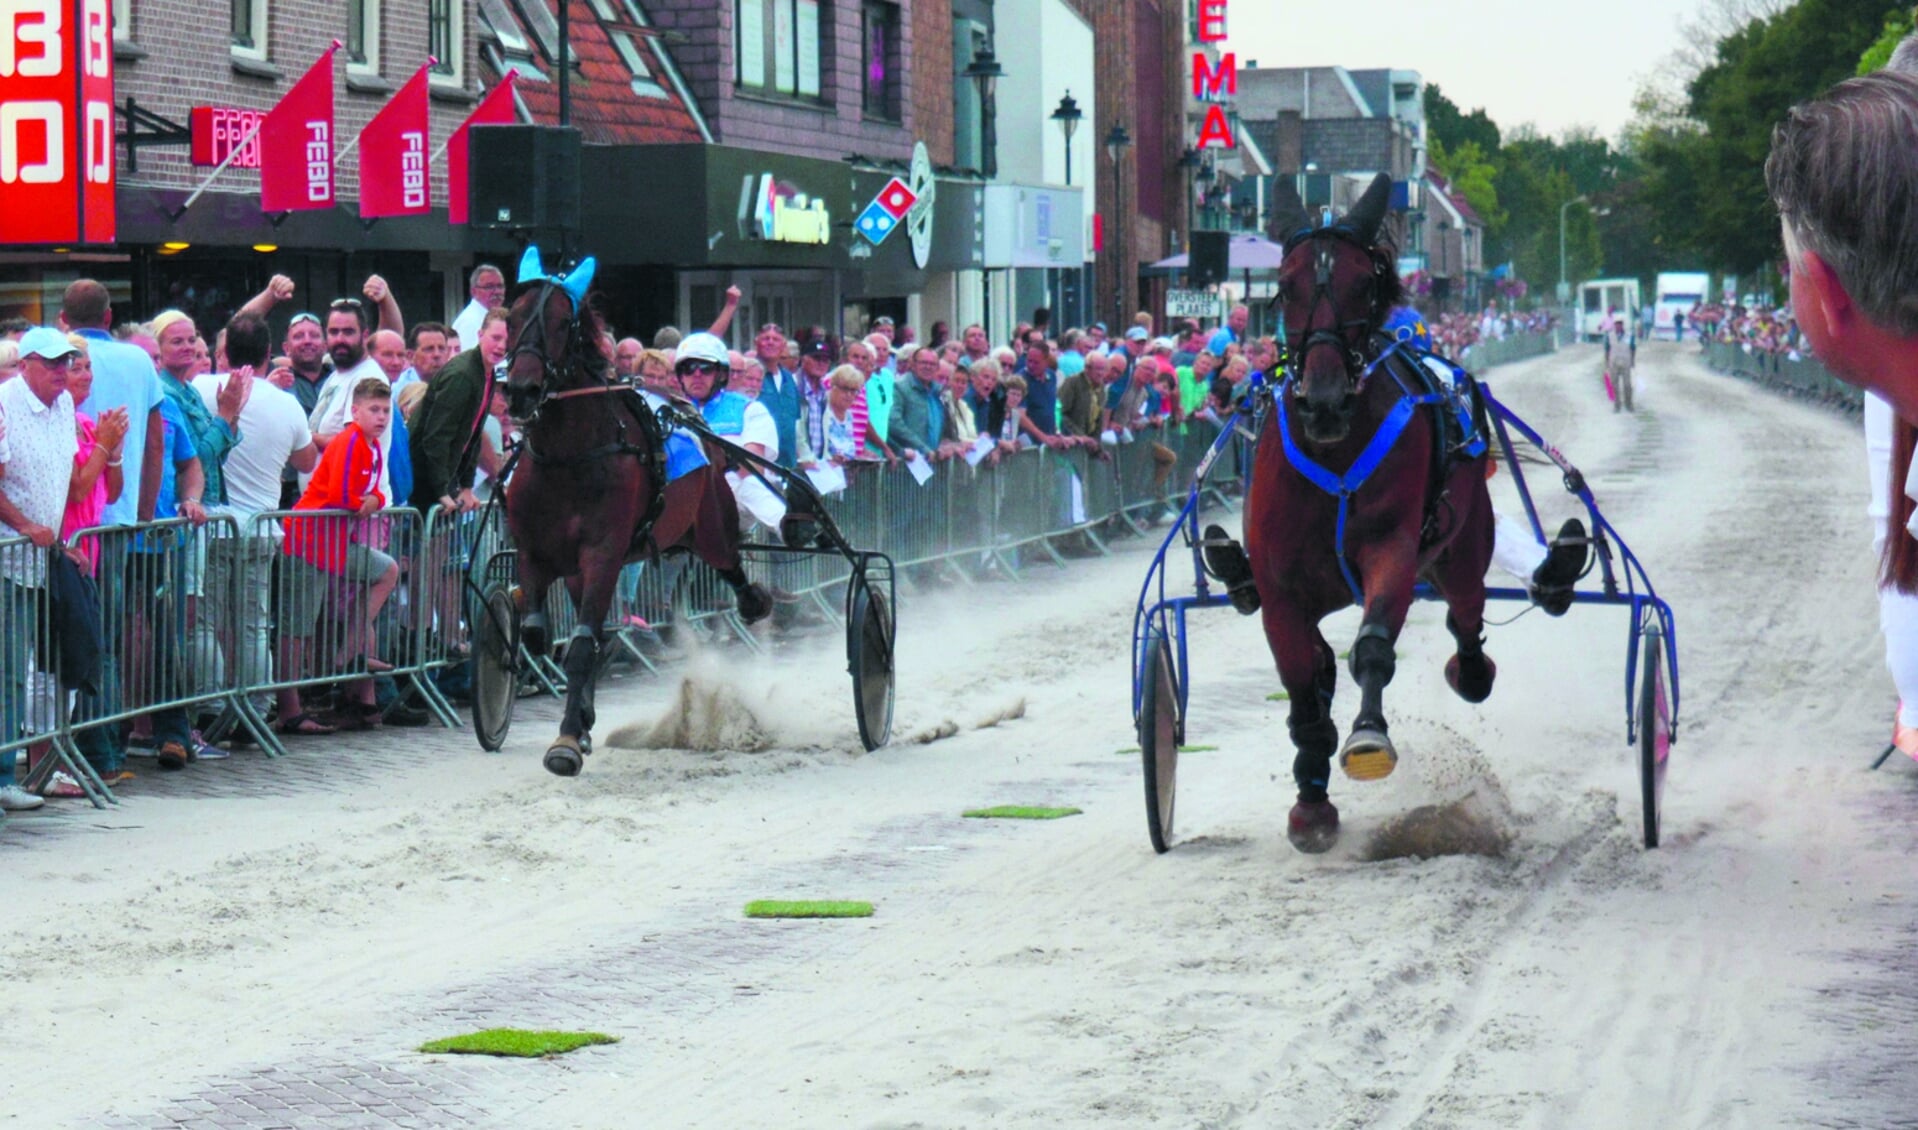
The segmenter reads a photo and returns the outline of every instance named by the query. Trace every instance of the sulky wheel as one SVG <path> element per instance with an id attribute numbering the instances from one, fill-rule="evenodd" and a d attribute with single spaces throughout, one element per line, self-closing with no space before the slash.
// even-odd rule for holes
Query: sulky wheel
<path id="1" fill-rule="evenodd" d="M 889 740 L 893 717 L 895 690 L 894 649 L 894 624 L 885 595 L 860 575 L 854 580 L 848 606 L 847 639 L 849 669 L 853 682 L 855 712 L 862 745 L 869 752 L 883 747 Z"/>
<path id="2" fill-rule="evenodd" d="M 1655 622 L 1644 630 L 1642 641 L 1641 675 L 1637 722 L 1640 784 L 1642 797 L 1644 845 L 1649 849 L 1659 846 L 1662 803 L 1672 732 L 1663 632 Z"/>
<path id="3" fill-rule="evenodd" d="M 517 612 L 510 588 L 496 581 L 485 592 L 474 627 L 472 715 L 476 737 L 485 751 L 496 752 L 501 748 L 510 727 L 519 681 Z"/>
<path id="4" fill-rule="evenodd" d="M 1141 673 L 1142 696 L 1137 726 L 1142 757 L 1149 836 L 1156 853 L 1166 853 L 1172 844 L 1178 753 L 1180 734 L 1178 697 L 1170 651 L 1165 635 L 1155 632 L 1149 636 Z"/>

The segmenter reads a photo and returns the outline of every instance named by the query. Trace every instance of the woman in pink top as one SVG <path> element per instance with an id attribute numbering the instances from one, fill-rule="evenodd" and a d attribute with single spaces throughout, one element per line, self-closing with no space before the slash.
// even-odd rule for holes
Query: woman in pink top
<path id="1" fill-rule="evenodd" d="M 123 487 L 123 444 L 129 424 L 126 408 L 112 408 L 103 413 L 98 421 L 76 410 L 78 450 L 60 535 L 65 540 L 77 532 L 97 525 L 105 506 L 117 500 Z M 71 334 L 69 340 L 76 348 L 69 373 L 69 391 L 76 406 L 88 400 L 93 380 L 85 338 Z M 96 540 L 90 538 L 71 548 L 85 559 L 83 567 L 90 576 L 97 570 L 99 547 Z"/>

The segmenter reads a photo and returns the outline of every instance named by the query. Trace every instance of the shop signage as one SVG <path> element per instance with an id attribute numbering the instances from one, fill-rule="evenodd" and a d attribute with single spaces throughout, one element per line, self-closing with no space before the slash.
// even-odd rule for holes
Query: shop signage
<path id="1" fill-rule="evenodd" d="M 883 243 L 906 217 L 917 201 L 919 197 L 901 178 L 893 177 L 880 190 L 859 216 L 855 226 L 862 237 L 875 247 Z"/>
<path id="2" fill-rule="evenodd" d="M 6 202 L 0 209 L 0 243 L 111 242 L 115 237 L 115 156 L 111 0 L 0 0 L 0 190 Z"/>
<path id="3" fill-rule="evenodd" d="M 742 183 L 740 214 L 741 230 L 749 237 L 771 242 L 823 245 L 830 243 L 830 217 L 825 201 L 801 193 L 792 185 L 780 182 L 770 173 L 746 176 Z"/>
<path id="4" fill-rule="evenodd" d="M 265 118 L 265 111 L 219 106 L 196 106 L 189 110 L 190 152 L 192 165 L 206 167 L 220 165 L 232 153 L 231 167 L 257 169 L 261 164 L 260 148 L 257 130 Z"/>
<path id="5" fill-rule="evenodd" d="M 1170 319 L 1196 319 L 1202 321 L 1218 319 L 1220 303 L 1218 295 L 1209 290 L 1197 289 L 1169 289 L 1166 298 L 1166 316 Z"/>
<path id="6" fill-rule="evenodd" d="M 1237 95 L 1237 73 L 1236 52 L 1223 52 L 1216 67 L 1204 50 L 1195 49 L 1192 55 L 1192 97 L 1207 102 L 1205 117 L 1195 143 L 1196 148 L 1236 148 L 1236 139 L 1222 100 Z M 1197 0 L 1196 40 L 1205 44 L 1222 43 L 1226 38 L 1228 0 Z"/>
<path id="7" fill-rule="evenodd" d="M 923 270 L 929 262 L 933 240 L 936 185 L 928 153 L 924 141 L 915 144 L 909 175 L 909 189 L 916 198 L 909 210 L 906 219 L 914 264 Z"/>

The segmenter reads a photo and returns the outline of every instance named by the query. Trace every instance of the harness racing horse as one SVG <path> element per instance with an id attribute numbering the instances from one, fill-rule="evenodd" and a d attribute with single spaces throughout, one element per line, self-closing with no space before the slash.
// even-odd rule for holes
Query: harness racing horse
<path id="1" fill-rule="evenodd" d="M 1382 708 L 1382 693 L 1395 671 L 1395 645 L 1419 581 L 1428 581 L 1450 606 L 1447 624 L 1458 646 L 1445 668 L 1447 683 L 1467 702 L 1482 702 L 1491 691 L 1497 668 L 1483 650 L 1484 577 L 1493 552 L 1495 519 L 1486 486 L 1486 455 L 1481 443 L 1468 455 L 1450 445 L 1449 402 L 1423 385 L 1418 370 L 1379 330 L 1402 293 L 1392 247 L 1379 244 L 1391 183 L 1381 174 L 1355 206 L 1335 223 L 1300 227 L 1287 242 L 1278 285 L 1290 373 L 1262 429 L 1245 507 L 1244 544 L 1267 639 L 1288 697 L 1298 799 L 1288 818 L 1288 837 L 1300 851 L 1324 852 L 1338 837 L 1338 813 L 1327 794 L 1333 752 L 1354 780 L 1380 779 L 1390 773 L 1398 761 Z M 1337 675 L 1335 654 L 1317 626 L 1325 616 L 1357 601 L 1364 619 L 1350 652 L 1350 672 L 1362 691 L 1361 706 L 1342 749 L 1330 710 Z"/>
<path id="2" fill-rule="evenodd" d="M 604 643 L 604 625 L 621 569 L 628 563 L 676 549 L 692 552 L 716 570 L 736 592 L 738 615 L 749 624 L 770 615 L 774 604 L 766 589 L 749 581 L 741 565 L 739 517 L 733 494 L 722 478 L 726 455 L 713 444 L 704 444 L 706 465 L 666 482 L 666 434 L 639 392 L 614 382 L 599 315 L 584 299 L 596 264 L 590 257 L 564 277 L 547 276 L 535 247 L 529 247 L 519 269 L 519 292 L 509 308 L 507 370 L 508 410 L 523 425 L 524 448 L 506 490 L 506 519 L 516 551 L 521 642 L 536 655 L 551 642 L 543 604 L 551 584 L 563 580 L 576 611 L 577 626 L 565 649 L 566 698 L 560 733 L 543 758 L 546 769 L 560 776 L 577 775 L 591 746 L 595 685 Z"/>

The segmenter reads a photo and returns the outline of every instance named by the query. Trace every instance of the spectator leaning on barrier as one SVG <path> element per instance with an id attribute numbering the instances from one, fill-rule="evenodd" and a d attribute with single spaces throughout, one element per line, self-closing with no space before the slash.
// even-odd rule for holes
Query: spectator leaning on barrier
<path id="1" fill-rule="evenodd" d="M 447 327 L 439 322 L 418 322 L 408 330 L 405 336 L 405 368 L 393 382 L 393 392 L 396 400 L 405 389 L 417 383 L 430 382 L 449 358 Z"/>
<path id="2" fill-rule="evenodd" d="M 866 338 L 865 345 L 871 354 L 873 367 L 869 372 L 865 393 L 870 432 L 880 443 L 890 444 L 889 428 L 897 384 L 897 376 L 890 335 L 875 332 Z"/>
<path id="3" fill-rule="evenodd" d="M 288 558 L 288 581 L 283 587 L 281 637 L 286 673 L 301 671 L 305 642 L 312 637 L 334 577 L 367 589 L 350 602 L 353 620 L 345 631 L 339 655 L 320 658 L 341 661 L 360 656 L 365 670 L 376 674 L 391 671 L 393 666 L 375 657 L 374 623 L 400 576 L 396 560 L 367 544 L 360 527 L 387 505 L 378 485 L 381 480 L 381 439 L 392 414 L 390 385 L 370 376 L 350 390 L 351 419 L 328 445 L 295 510 L 348 510 L 354 517 L 287 518 L 284 551 Z M 306 715 L 297 688 L 288 687 L 278 693 L 278 731 L 293 736 L 323 733 L 328 729 Z M 355 698 L 346 717 L 359 729 L 378 725 L 380 715 L 372 679 L 355 679 L 349 692 Z"/>
<path id="4" fill-rule="evenodd" d="M 1019 422 L 1022 431 L 1034 444 L 1049 447 L 1062 447 L 1070 445 L 1065 438 L 1057 435 L 1058 378 L 1054 370 L 1054 356 L 1050 345 L 1035 331 L 1025 350 L 1021 375 L 1024 379 L 1023 408 Z"/>
<path id="5" fill-rule="evenodd" d="M 1002 365 L 991 357 L 977 359 L 966 371 L 969 379 L 969 388 L 964 396 L 976 426 L 981 434 L 997 436 L 1002 432 L 1007 402 L 1001 385 Z"/>
<path id="6" fill-rule="evenodd" d="M 357 298 L 341 298 L 329 305 L 325 327 L 328 352 L 335 371 L 322 390 L 320 401 L 309 421 L 317 441 L 323 449 L 344 429 L 351 417 L 351 392 L 362 381 L 370 378 L 385 382 L 387 378 L 377 362 L 367 351 L 367 341 L 372 328 L 365 302 Z M 391 447 L 393 437 L 390 432 L 382 436 L 381 494 L 391 498 Z M 375 276 L 366 283 L 369 294 L 377 289 L 384 294 L 384 283 Z"/>
<path id="7" fill-rule="evenodd" d="M 797 432 L 805 408 L 803 395 L 796 374 L 786 366 L 786 336 L 777 324 L 767 323 L 761 327 L 755 339 L 755 358 L 763 369 L 763 378 L 756 396 L 773 417 L 780 441 L 780 466 L 793 466 L 797 451 Z"/>
<path id="8" fill-rule="evenodd" d="M 1083 370 L 1061 382 L 1058 392 L 1060 431 L 1072 446 L 1097 449 L 1104 415 L 1104 392 L 1108 370 L 1108 358 L 1096 353 L 1086 356 Z"/>
<path id="9" fill-rule="evenodd" d="M 503 306 L 487 313 L 473 347 L 451 359 L 429 385 L 426 395 L 416 410 L 408 441 L 414 481 L 411 502 L 422 514 L 437 506 L 445 511 L 477 509 L 478 502 L 472 491 L 478 445 L 469 443 L 487 408 L 491 394 L 493 369 L 504 359 L 507 333 L 507 311 Z"/>
<path id="10" fill-rule="evenodd" d="M 830 372 L 824 382 L 825 394 L 820 432 L 823 441 L 815 447 L 806 431 L 800 434 L 801 448 L 796 462 L 800 467 L 826 462 L 841 465 L 863 458 L 864 437 L 854 418 L 852 408 L 865 383 L 864 375 L 851 365 L 842 365 Z"/>
<path id="11" fill-rule="evenodd" d="M 946 411 L 941 397 L 940 364 L 937 351 L 930 348 L 914 348 L 906 356 L 905 364 L 910 375 L 897 385 L 888 442 L 896 450 L 938 462 L 947 456 L 940 448 L 945 435 Z"/>
<path id="12" fill-rule="evenodd" d="M 100 525 L 104 508 L 124 491 L 123 446 L 128 427 L 126 410 L 112 407 L 101 412 L 97 420 L 85 410 L 76 408 L 76 436 L 78 445 L 66 510 L 60 528 L 61 539 L 70 543 L 69 553 L 78 553 L 85 561 L 83 568 L 93 576 L 99 563 L 99 545 L 96 538 L 86 538 L 83 543 L 73 544 L 72 539 L 77 532 Z M 87 338 L 69 333 L 68 340 L 75 350 L 69 370 L 68 394 L 78 404 L 87 403 L 93 382 Z"/>
<path id="13" fill-rule="evenodd" d="M 59 330 L 35 326 L 21 336 L 22 376 L 0 386 L 0 540 L 26 537 L 32 545 L 0 551 L 0 623 L 8 627 L 0 639 L 0 741 L 15 740 L 28 732 L 28 677 L 33 665 L 50 670 L 51 656 L 36 654 L 47 618 L 46 551 L 55 546 L 68 501 L 78 445 L 77 419 L 68 383 L 74 348 Z M 0 812 L 38 808 L 45 802 L 15 784 L 13 751 L 0 753 Z"/>

